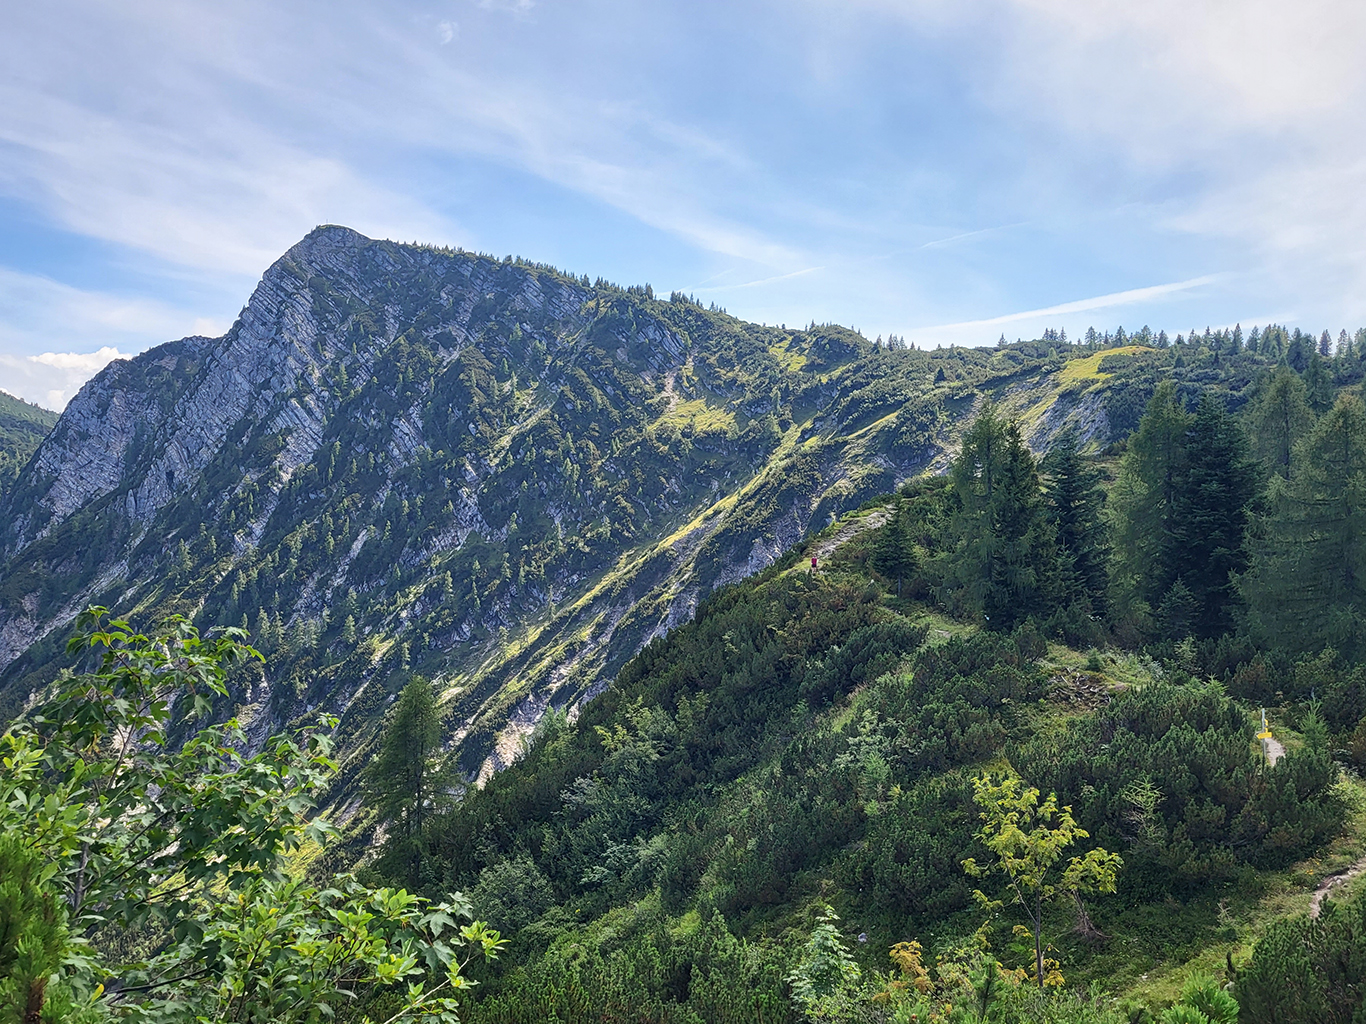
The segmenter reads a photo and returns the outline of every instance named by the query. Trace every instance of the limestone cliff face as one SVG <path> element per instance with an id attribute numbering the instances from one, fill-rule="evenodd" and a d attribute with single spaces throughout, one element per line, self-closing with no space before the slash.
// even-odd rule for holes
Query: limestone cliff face
<path id="1" fill-rule="evenodd" d="M 6 504 L 2 539 L 4 554 L 12 560 L 58 532 L 79 512 L 98 509 L 106 520 L 103 541 L 117 533 L 119 542 L 99 545 L 97 563 L 56 606 L 39 593 L 21 594 L 0 612 L 0 669 L 9 664 L 38 636 L 62 622 L 97 589 L 129 580 L 111 579 L 175 497 L 203 491 L 203 473 L 215 459 L 255 437 L 277 435 L 284 440 L 268 466 L 254 467 L 248 475 L 269 478 L 261 511 L 316 450 L 340 400 L 332 374 L 340 367 L 360 376 L 399 329 L 404 304 L 435 306 L 442 345 L 456 349 L 470 340 L 470 312 L 491 289 L 507 290 L 505 267 L 494 262 L 413 247 L 379 246 L 347 228 L 327 227 L 314 231 L 268 270 L 232 329 L 223 338 L 190 337 L 109 365 L 77 395 L 40 447 Z M 559 279 L 547 285 L 523 273 L 507 306 L 543 320 L 577 316 L 585 292 Z M 399 464 L 423 447 L 422 426 L 410 418 L 396 421 L 387 456 Z M 91 555 L 78 529 L 56 540 L 57 564 Z M 250 547 L 269 517 L 263 513 L 232 539 L 239 548 Z M 355 322 L 366 321 L 356 345 Z M 109 517 L 123 521 L 110 534 Z"/>
<path id="2" fill-rule="evenodd" d="M 993 377 L 996 356 L 883 351 L 843 328 L 779 329 L 744 323 L 678 294 L 669 300 L 510 259 L 371 240 L 343 227 L 316 229 L 268 269 L 231 331 L 220 338 L 186 338 L 107 366 L 69 405 L 0 506 L 0 718 L 57 669 L 63 628 L 86 603 L 101 603 L 146 622 L 170 611 L 191 615 L 202 628 L 246 624 L 269 659 L 265 669 L 236 680 L 237 708 L 255 742 L 324 708 L 338 713 L 357 750 L 403 680 L 416 671 L 443 681 L 450 734 L 470 775 L 487 774 L 515 755 L 518 740 L 548 706 L 571 707 L 599 690 L 640 646 L 688 617 L 708 590 L 764 567 L 815 527 L 943 461 L 959 422 L 984 395 L 1019 386 L 1018 367 Z"/>
<path id="3" fill-rule="evenodd" d="M 322 328 L 329 311 L 321 308 L 309 280 L 325 279 L 330 293 L 363 304 L 371 303 L 375 274 L 408 277 L 432 265 L 433 257 L 424 250 L 373 251 L 368 239 L 345 227 L 324 227 L 300 242 L 267 271 L 230 333 L 219 339 L 192 337 L 155 348 L 129 361 L 114 361 L 75 397 L 41 448 L 28 475 L 33 485 L 11 511 L 4 549 L 10 554 L 49 532 L 77 510 L 118 489 L 125 489 L 127 518 L 145 528 L 181 487 L 190 484 L 220 450 L 235 425 L 288 431 L 290 443 L 277 459 L 284 480 L 311 455 L 336 402 L 323 370 L 339 353 L 337 332 Z M 457 343 L 465 337 L 474 296 L 489 274 L 467 274 L 441 291 L 441 299 L 451 315 L 445 326 Z M 574 311 L 583 297 L 563 289 L 548 297 L 528 278 L 518 304 L 533 309 L 549 307 L 560 313 Z M 380 333 L 366 338 L 370 348 L 390 342 L 397 324 L 384 321 Z M 452 292 L 466 301 L 452 303 Z"/>

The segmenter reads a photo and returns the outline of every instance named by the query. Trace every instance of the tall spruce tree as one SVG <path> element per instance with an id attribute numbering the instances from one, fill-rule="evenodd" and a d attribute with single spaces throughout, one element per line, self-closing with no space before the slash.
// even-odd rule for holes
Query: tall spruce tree
<path id="1" fill-rule="evenodd" d="M 1015 424 L 1005 421 L 992 409 L 987 407 L 965 433 L 962 448 L 950 471 L 955 512 L 951 522 L 945 589 L 968 610 L 984 616 L 992 628 L 1007 629 L 1032 614 L 1047 615 L 1057 607 L 1059 582 L 1056 538 L 1044 506 L 1036 463 Z"/>
<path id="2" fill-rule="evenodd" d="M 1095 614 L 1103 614 L 1106 608 L 1108 543 L 1101 513 L 1105 497 L 1100 485 L 1101 474 L 1088 466 L 1081 455 L 1076 433 L 1069 429 L 1059 435 L 1043 463 L 1045 502 L 1056 532 L 1061 561 L 1060 584 L 1061 598 L 1068 603 L 1085 599 Z"/>
<path id="3" fill-rule="evenodd" d="M 874 570 L 895 582 L 897 595 L 901 597 L 904 581 L 917 571 L 917 562 L 910 522 L 908 505 L 899 501 L 896 511 L 882 528 L 875 542 L 871 559 Z"/>
<path id="4" fill-rule="evenodd" d="M 1318 414 L 1326 412 L 1333 403 L 1334 391 L 1328 369 L 1316 351 L 1310 357 L 1304 376 L 1304 382 L 1310 407 Z"/>
<path id="5" fill-rule="evenodd" d="M 1184 582 L 1195 602 L 1194 631 L 1205 637 L 1221 635 L 1233 626 L 1232 611 L 1238 599 L 1233 576 L 1244 571 L 1247 565 L 1245 542 L 1250 504 L 1258 490 L 1258 475 L 1242 430 L 1212 393 L 1205 392 L 1186 436 L 1184 461 L 1175 492 L 1169 563 L 1176 579 Z"/>
<path id="6" fill-rule="evenodd" d="M 1285 350 L 1285 357 L 1290 366 L 1297 372 L 1302 373 L 1307 369 L 1311 356 L 1314 352 L 1315 346 L 1313 336 L 1305 335 L 1297 328 L 1293 333 L 1289 343 Z"/>
<path id="7" fill-rule="evenodd" d="M 1303 380 L 1284 363 L 1277 368 L 1257 399 L 1252 403 L 1245 415 L 1256 454 L 1268 471 L 1285 479 L 1289 478 L 1294 447 L 1313 428 L 1314 416 L 1309 406 L 1307 389 Z"/>
<path id="8" fill-rule="evenodd" d="M 1179 402 L 1174 382 L 1167 381 L 1159 384 L 1121 461 L 1118 478 L 1111 495 L 1110 505 L 1113 527 L 1115 581 L 1126 597 L 1136 597 L 1156 608 L 1178 576 L 1174 555 L 1178 508 L 1177 493 L 1185 470 L 1187 453 L 1186 438 L 1192 419 Z"/>
<path id="9" fill-rule="evenodd" d="M 1275 479 L 1268 498 L 1269 511 L 1256 538 L 1252 570 L 1239 582 L 1255 626 L 1277 645 L 1300 651 L 1331 645 L 1348 656 L 1366 655 L 1366 408 L 1358 397 L 1344 394 L 1296 450 L 1290 480 Z"/>
<path id="10" fill-rule="evenodd" d="M 388 829 L 385 856 L 409 865 L 411 884 L 417 884 L 425 851 L 425 819 L 440 788 L 436 763 L 440 740 L 440 719 L 431 685 L 422 677 L 415 677 L 405 687 L 385 724 L 378 756 L 365 771 L 364 786 L 373 806 Z"/>

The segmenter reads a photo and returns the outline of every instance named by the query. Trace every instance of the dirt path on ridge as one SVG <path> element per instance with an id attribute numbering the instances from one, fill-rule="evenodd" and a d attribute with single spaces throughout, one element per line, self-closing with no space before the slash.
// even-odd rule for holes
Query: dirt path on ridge
<path id="1" fill-rule="evenodd" d="M 890 508 L 877 510 L 847 523 L 832 537 L 822 540 L 809 550 L 808 557 L 814 557 L 823 562 L 839 547 L 865 532 L 880 527 L 892 517 Z"/>
<path id="2" fill-rule="evenodd" d="M 1366 855 L 1352 864 L 1326 877 L 1317 887 L 1311 900 L 1310 909 L 1310 919 L 1319 917 L 1323 901 L 1329 897 L 1333 890 L 1366 873 Z M 1268 762 L 1272 765 L 1276 764 L 1286 753 L 1284 745 L 1273 737 L 1264 740 Z"/>
<path id="3" fill-rule="evenodd" d="M 1317 888 L 1312 898 L 1310 908 L 1310 917 L 1315 919 L 1319 916 L 1323 902 L 1335 888 L 1348 882 L 1366 872 L 1366 857 L 1362 857 L 1358 861 L 1336 873 L 1329 876 L 1322 881 Z"/>

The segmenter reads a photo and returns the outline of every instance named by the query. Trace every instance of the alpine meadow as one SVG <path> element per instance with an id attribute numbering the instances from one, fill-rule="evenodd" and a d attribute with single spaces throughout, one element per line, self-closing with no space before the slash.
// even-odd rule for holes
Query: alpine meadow
<path id="1" fill-rule="evenodd" d="M 829 324 L 756 325 L 689 294 L 614 284 L 519 258 L 384 241 L 332 224 L 313 230 L 271 266 L 227 334 L 184 338 L 108 364 L 57 414 L 0 395 L 0 1022 L 373 1022 L 747 1024 L 817 1021 L 971 1024 L 1361 1024 L 1366 998 L 1366 328 L 1313 335 L 1274 323 L 1184 332 L 1119 327 L 976 347 L 926 347 Z"/>

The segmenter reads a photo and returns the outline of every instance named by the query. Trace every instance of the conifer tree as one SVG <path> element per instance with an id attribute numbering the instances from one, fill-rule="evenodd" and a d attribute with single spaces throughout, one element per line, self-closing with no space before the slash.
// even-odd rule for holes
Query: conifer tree
<path id="1" fill-rule="evenodd" d="M 440 786 L 436 763 L 440 740 L 440 719 L 431 685 L 422 677 L 414 677 L 404 688 L 385 726 L 378 755 L 365 772 L 364 784 L 373 806 L 388 829 L 387 854 L 401 861 L 406 859 L 410 865 L 412 885 L 418 883 L 424 849 L 424 821 Z"/>
<path id="2" fill-rule="evenodd" d="M 1366 408 L 1358 397 L 1345 394 L 1297 448 L 1290 481 L 1275 480 L 1267 502 L 1271 507 L 1257 543 L 1252 570 L 1240 581 L 1254 620 L 1273 640 L 1290 648 L 1303 649 L 1330 644 L 1349 656 L 1366 652 L 1366 467 Z"/>
<path id="3" fill-rule="evenodd" d="M 1007 628 L 1031 614 L 1048 614 L 1056 606 L 1059 580 L 1056 538 L 1044 507 L 1036 464 L 1015 424 L 1006 422 L 988 407 L 965 433 L 962 448 L 950 471 L 956 510 L 950 527 L 951 539 L 946 586 L 971 610 L 983 615 L 993 628 Z"/>
<path id="4" fill-rule="evenodd" d="M 1159 384 L 1122 459 L 1118 479 L 1111 495 L 1116 578 L 1119 586 L 1155 607 L 1178 577 L 1173 557 L 1177 510 L 1177 493 L 1186 462 L 1186 433 L 1193 419 L 1179 403 L 1174 383 L 1169 381 Z"/>
<path id="5" fill-rule="evenodd" d="M 1086 465 L 1081 456 L 1076 433 L 1069 428 L 1056 438 L 1052 449 L 1044 461 L 1046 505 L 1056 531 L 1061 561 L 1061 589 L 1064 600 L 1088 599 L 1093 613 L 1103 614 L 1106 600 L 1108 547 L 1101 516 L 1104 494 L 1100 487 L 1100 474 Z"/>
<path id="6" fill-rule="evenodd" d="M 1172 545 L 1169 562 L 1176 579 L 1184 581 L 1195 602 L 1194 632 L 1203 636 L 1218 636 L 1232 627 L 1231 610 L 1237 595 L 1233 577 L 1246 569 L 1247 561 L 1244 543 L 1248 522 L 1248 507 L 1257 492 L 1257 471 L 1248 453 L 1245 435 L 1213 393 L 1204 393 L 1184 443 L 1186 450 L 1173 499 Z"/>
<path id="7" fill-rule="evenodd" d="M 1269 472 L 1288 480 L 1294 447 L 1313 428 L 1314 416 L 1309 407 L 1307 391 L 1303 380 L 1282 363 L 1275 371 L 1262 393 L 1246 413 L 1249 430 L 1257 456 Z"/>
<path id="8" fill-rule="evenodd" d="M 1326 366 L 1316 351 L 1310 357 L 1304 375 L 1304 381 L 1307 392 L 1308 403 L 1315 413 L 1321 414 L 1327 411 L 1333 401 L 1333 388 Z"/>
<path id="9" fill-rule="evenodd" d="M 1298 372 L 1303 373 L 1309 365 L 1310 356 L 1315 350 L 1314 338 L 1310 335 L 1305 335 L 1297 328 L 1293 333 L 1288 344 L 1285 348 L 1285 357 L 1289 365 Z"/>
<path id="10" fill-rule="evenodd" d="M 1195 597 L 1179 576 L 1166 592 L 1157 610 L 1157 618 L 1164 634 L 1171 640 L 1181 640 L 1191 635 L 1198 616 L 1199 606 Z"/>
<path id="11" fill-rule="evenodd" d="M 900 597 L 905 579 L 915 573 L 917 566 L 913 539 L 911 535 L 908 508 L 900 503 L 896 511 L 880 531 L 872 552 L 872 567 L 889 579 L 896 582 L 897 596 Z"/>
<path id="12" fill-rule="evenodd" d="M 0 1020 L 24 1021 L 45 1019 L 57 1007 L 47 1004 L 49 980 L 56 975 L 71 943 L 65 905 L 45 882 L 44 858 L 21 842 L 17 833 L 0 833 Z"/>
<path id="13" fill-rule="evenodd" d="M 182 538 L 178 543 L 176 551 L 175 571 L 177 578 L 181 581 L 187 581 L 193 568 L 193 564 L 186 541 Z"/>

